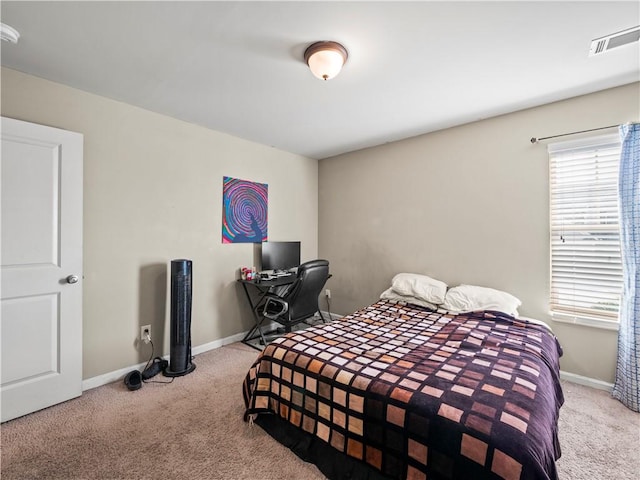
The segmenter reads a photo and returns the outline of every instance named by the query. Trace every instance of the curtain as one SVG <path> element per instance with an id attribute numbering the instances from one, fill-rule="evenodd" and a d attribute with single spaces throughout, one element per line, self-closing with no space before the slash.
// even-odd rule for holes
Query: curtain
<path id="1" fill-rule="evenodd" d="M 640 412 L 640 245 L 640 124 L 621 125 L 620 132 L 622 143 L 619 176 L 619 200 L 621 233 L 620 237 L 624 280 L 620 313 L 620 323 L 618 341 L 618 356 L 613 396 L 633 411 Z"/>

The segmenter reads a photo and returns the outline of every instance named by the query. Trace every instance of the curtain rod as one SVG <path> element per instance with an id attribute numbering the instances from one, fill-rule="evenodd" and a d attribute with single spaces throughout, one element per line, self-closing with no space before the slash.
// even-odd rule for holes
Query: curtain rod
<path id="1" fill-rule="evenodd" d="M 561 134 L 551 136 L 536 138 L 538 137 L 532 137 L 530 140 L 532 144 L 538 143 L 538 141 L 571 135 L 572 135 L 600 130 L 608 129 L 618 127 L 621 125 L 611 125 L 608 126 L 579 131 Z"/>

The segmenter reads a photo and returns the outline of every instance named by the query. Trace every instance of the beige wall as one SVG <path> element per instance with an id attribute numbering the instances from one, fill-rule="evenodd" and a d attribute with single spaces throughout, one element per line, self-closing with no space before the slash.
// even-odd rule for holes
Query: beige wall
<path id="1" fill-rule="evenodd" d="M 612 383 L 615 368 L 616 332 L 553 322 L 547 315 L 549 269 L 547 159 L 545 144 L 532 145 L 528 139 L 639 119 L 640 87 L 638 83 L 324 160 L 318 162 L 7 69 L 2 69 L 2 115 L 84 133 L 84 379 L 145 361 L 149 348 L 136 345 L 140 325 L 152 323 L 156 340 L 168 354 L 167 267 L 172 258 L 191 258 L 194 262 L 193 345 L 201 345 L 249 329 L 250 315 L 234 279 L 236 268 L 253 262 L 253 248 L 249 244 L 221 245 L 221 177 L 228 175 L 269 184 L 269 239 L 276 240 L 301 239 L 303 260 L 320 256 L 331 260 L 332 310 L 345 314 L 374 301 L 399 271 L 425 272 L 450 284 L 470 283 L 508 290 L 523 300 L 521 314 L 548 320 L 564 345 L 563 370 Z"/>
<path id="2" fill-rule="evenodd" d="M 332 305 L 335 312 L 346 313 L 374 302 L 397 272 L 421 272 L 442 280 L 452 286 L 462 283 L 481 285 L 509 291 L 522 300 L 521 314 L 542 319 L 551 324 L 565 350 L 561 366 L 563 370 L 609 382 L 614 380 L 617 334 L 613 331 L 553 322 L 547 313 L 549 283 L 548 158 L 545 143 L 532 145 L 528 139 L 627 122 L 640 119 L 640 83 L 629 85 L 474 123 L 319 161 L 319 255 L 331 261 L 333 277 L 328 285 L 332 290 Z"/>
<path id="3" fill-rule="evenodd" d="M 237 267 L 253 264 L 253 246 L 249 244 L 223 245 L 221 241 L 222 177 L 226 175 L 266 183 L 269 187 L 269 239 L 274 240 L 301 240 L 303 260 L 315 258 L 317 253 L 317 161 L 247 141 L 128 105 L 7 69 L 2 69 L 2 115 L 84 133 L 84 266 L 83 375 L 85 379 L 145 361 L 150 352 L 148 346 L 139 346 L 136 341 L 141 325 L 152 324 L 155 340 L 168 353 L 167 267 L 173 258 L 193 259 L 193 289 L 192 344 L 197 346 L 247 330 L 251 324 L 250 313 L 235 278 Z"/>

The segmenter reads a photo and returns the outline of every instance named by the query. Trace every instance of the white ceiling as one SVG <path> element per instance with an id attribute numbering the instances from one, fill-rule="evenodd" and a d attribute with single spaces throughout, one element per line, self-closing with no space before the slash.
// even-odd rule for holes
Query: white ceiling
<path id="1" fill-rule="evenodd" d="M 640 2 L 518 2 L 152 2 L 15 2 L 1 1 L 1 19 L 22 34 L 17 46 L 2 42 L 2 65 L 256 142 L 314 158 L 322 158 L 640 80 L 640 59 L 638 42 L 589 59 L 590 40 L 640 24 Z M 325 83 L 313 77 L 301 58 L 306 47 L 317 40 L 339 40 L 349 51 L 349 59 L 340 76 Z"/>

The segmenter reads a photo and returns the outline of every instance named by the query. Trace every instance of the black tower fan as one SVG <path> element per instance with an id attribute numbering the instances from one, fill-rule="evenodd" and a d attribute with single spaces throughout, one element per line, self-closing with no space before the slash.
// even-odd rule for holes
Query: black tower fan
<path id="1" fill-rule="evenodd" d="M 192 261 L 184 259 L 171 260 L 171 289 L 170 342 L 170 364 L 163 372 L 165 376 L 172 377 L 182 376 L 192 372 L 197 366 L 191 362 L 191 316 L 192 294 Z"/>

